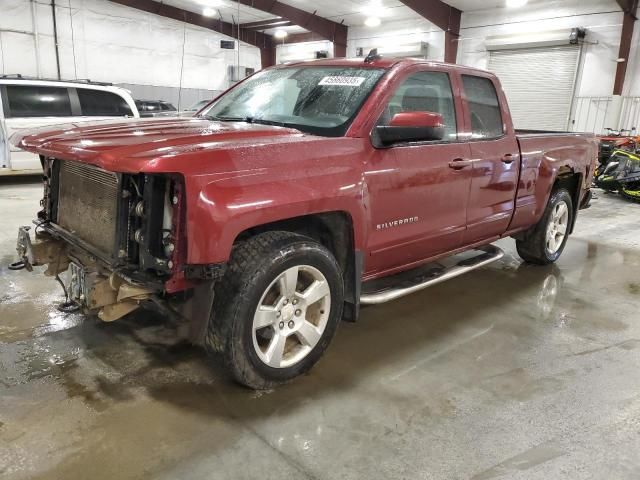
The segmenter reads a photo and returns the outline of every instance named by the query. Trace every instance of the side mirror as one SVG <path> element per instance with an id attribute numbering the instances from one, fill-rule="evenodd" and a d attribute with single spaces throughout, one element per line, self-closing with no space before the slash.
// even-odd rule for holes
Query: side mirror
<path id="1" fill-rule="evenodd" d="M 388 126 L 379 126 L 375 128 L 382 144 L 387 145 L 404 142 L 429 141 L 436 141 L 444 139 L 444 122 L 441 114 L 432 112 L 403 112 L 395 115 Z"/>

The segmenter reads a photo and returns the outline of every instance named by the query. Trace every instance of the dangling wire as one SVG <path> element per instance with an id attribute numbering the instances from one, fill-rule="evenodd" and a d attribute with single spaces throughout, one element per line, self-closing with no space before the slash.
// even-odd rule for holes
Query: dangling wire
<path id="1" fill-rule="evenodd" d="M 62 248 L 60 248 L 56 263 L 55 276 L 55 280 L 59 283 L 63 290 L 65 297 L 65 301 L 57 306 L 58 310 L 64 313 L 72 313 L 80 310 L 80 305 L 75 302 L 70 300 L 68 291 L 62 280 L 59 275 L 59 271 L 60 263 L 62 252 Z"/>
<path id="2" fill-rule="evenodd" d="M 62 288 L 64 292 L 65 298 L 65 303 L 68 303 L 69 301 L 69 297 L 68 292 L 64 284 L 59 275 L 60 274 L 56 274 L 55 277 L 56 281 L 59 283 Z"/>

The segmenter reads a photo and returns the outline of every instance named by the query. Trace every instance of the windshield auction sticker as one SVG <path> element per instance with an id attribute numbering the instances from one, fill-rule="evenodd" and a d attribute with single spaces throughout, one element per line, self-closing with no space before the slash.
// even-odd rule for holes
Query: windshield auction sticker
<path id="1" fill-rule="evenodd" d="M 337 76 L 327 76 L 322 79 L 319 83 L 319 85 L 326 86 L 361 86 L 366 79 L 365 77 L 359 77 Z"/>

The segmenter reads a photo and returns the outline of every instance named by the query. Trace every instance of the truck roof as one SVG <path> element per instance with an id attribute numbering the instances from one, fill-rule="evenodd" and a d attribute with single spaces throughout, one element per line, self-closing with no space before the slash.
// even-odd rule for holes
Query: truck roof
<path id="1" fill-rule="evenodd" d="M 364 68 L 378 68 L 389 69 L 399 64 L 409 65 L 422 64 L 443 67 L 448 67 L 452 69 L 487 73 L 488 71 L 467 66 L 450 63 L 434 61 L 418 58 L 394 57 L 383 57 L 383 56 L 365 64 L 365 58 L 361 57 L 353 58 L 343 58 L 323 59 L 288 63 L 278 66 L 278 68 L 293 66 L 340 66 L 351 67 L 358 66 Z"/>

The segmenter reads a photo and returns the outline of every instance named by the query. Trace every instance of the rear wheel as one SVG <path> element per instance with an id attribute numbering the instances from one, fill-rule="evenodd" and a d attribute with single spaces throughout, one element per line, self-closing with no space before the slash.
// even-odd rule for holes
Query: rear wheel
<path id="1" fill-rule="evenodd" d="M 516 245 L 519 256 L 528 263 L 543 265 L 553 263 L 560 257 L 568 239 L 570 226 L 573 220 L 573 206 L 571 196 L 566 189 L 561 188 L 553 191 L 541 220 L 532 229 L 523 240 L 516 240 Z"/>
<path id="2" fill-rule="evenodd" d="M 225 278 L 216 287 L 213 316 L 210 320 L 206 344 L 209 351 L 221 354 L 227 366 L 237 381 L 252 388 L 263 389 L 285 382 L 308 371 L 319 359 L 333 337 L 342 313 L 343 297 L 343 282 L 339 266 L 333 256 L 326 248 L 309 238 L 286 232 L 268 232 L 250 239 L 235 249 Z"/>

